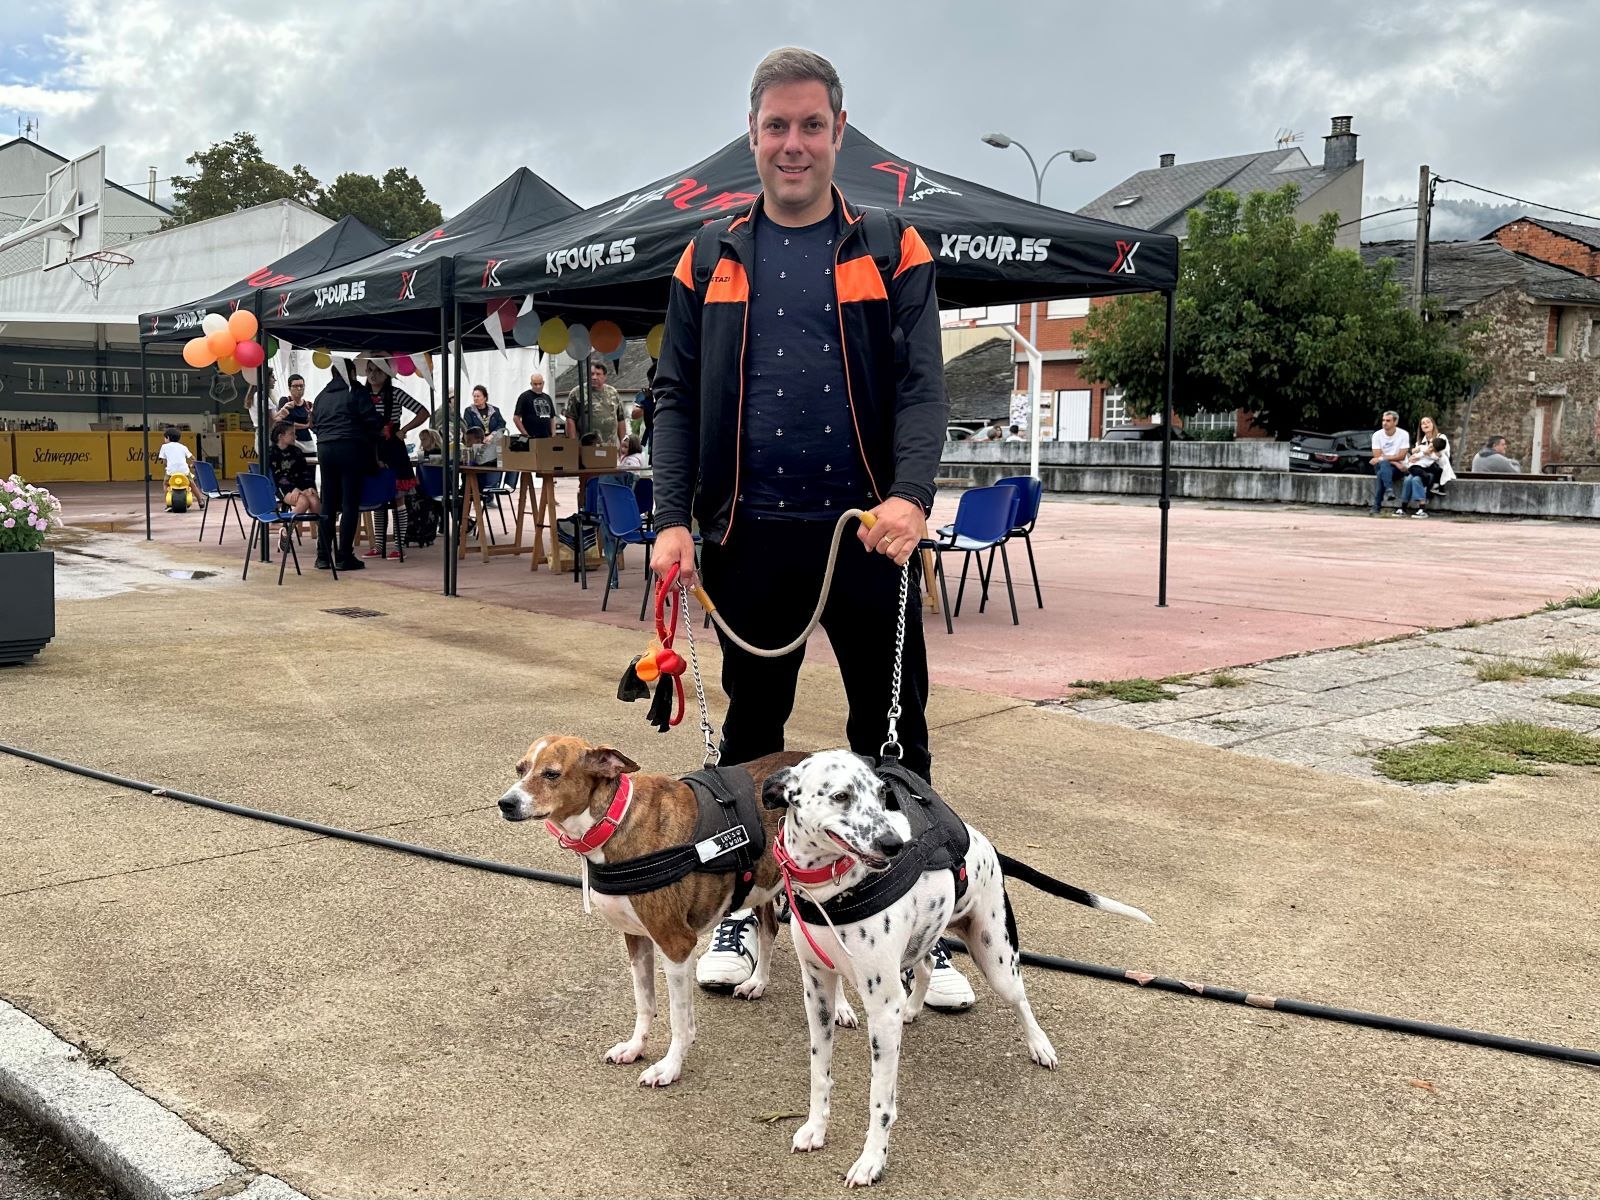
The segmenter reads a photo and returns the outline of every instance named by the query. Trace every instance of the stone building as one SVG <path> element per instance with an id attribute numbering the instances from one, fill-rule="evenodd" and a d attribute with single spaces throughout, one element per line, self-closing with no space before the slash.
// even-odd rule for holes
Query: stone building
<path id="1" fill-rule="evenodd" d="M 1446 318 L 1482 324 L 1482 346 L 1492 374 L 1479 393 L 1440 423 L 1455 438 L 1458 465 L 1493 435 L 1504 435 L 1526 472 L 1536 472 L 1549 463 L 1600 462 L 1600 285 L 1600 280 L 1509 250 L 1497 240 L 1433 243 L 1429 249 L 1425 295 Z M 1397 260 L 1396 279 L 1410 289 L 1414 245 L 1410 242 L 1381 242 L 1362 245 L 1362 257 L 1371 265 L 1384 258 Z"/>

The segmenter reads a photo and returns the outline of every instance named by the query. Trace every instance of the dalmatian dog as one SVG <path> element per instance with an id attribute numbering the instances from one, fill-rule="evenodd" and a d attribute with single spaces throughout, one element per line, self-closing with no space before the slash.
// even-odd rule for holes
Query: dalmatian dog
<path id="1" fill-rule="evenodd" d="M 927 956 L 946 929 L 962 937 L 991 988 L 1017 1011 L 1031 1060 L 1049 1070 L 1058 1066 L 1057 1053 L 1030 1008 L 1022 980 L 1016 927 L 997 852 L 984 836 L 968 824 L 967 889 L 959 899 L 950 869 L 926 870 L 906 894 L 875 915 L 849 924 L 802 922 L 796 911 L 792 937 L 800 963 L 810 1038 L 811 1083 L 808 1118 L 792 1138 L 795 1153 L 823 1148 L 829 1124 L 836 995 L 841 976 L 857 990 L 864 1009 L 871 1047 L 870 1119 L 863 1151 L 844 1177 L 849 1188 L 872 1185 L 883 1176 L 890 1130 L 897 1117 L 897 1076 L 903 1026 L 915 1021 L 922 1008 L 930 977 Z M 773 773 L 765 782 L 762 799 L 770 806 L 786 808 L 778 857 L 796 893 L 819 905 L 859 885 L 873 873 L 888 870 L 911 834 L 906 816 L 885 806 L 886 788 L 866 759 L 845 751 L 827 751 Z M 1069 886 L 1059 894 L 1094 907 L 1149 921 L 1141 910 Z M 908 968 L 914 980 L 908 996 L 901 979 Z M 793 883 L 797 878 L 818 879 L 826 873 L 827 882 Z"/>

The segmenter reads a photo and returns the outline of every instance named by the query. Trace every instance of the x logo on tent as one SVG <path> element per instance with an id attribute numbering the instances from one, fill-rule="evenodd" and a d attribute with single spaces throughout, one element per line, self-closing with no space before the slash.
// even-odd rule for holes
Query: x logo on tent
<path id="1" fill-rule="evenodd" d="M 497 274 L 499 266 L 503 264 L 505 260 L 487 259 L 481 287 L 500 286 L 500 281 Z"/>
<path id="2" fill-rule="evenodd" d="M 1137 274 L 1134 257 L 1142 244 L 1141 242 L 1127 242 L 1119 239 L 1116 243 L 1117 251 L 1117 258 L 1108 273 L 1123 273 L 1131 275 Z"/>
<path id="3" fill-rule="evenodd" d="M 401 300 L 416 299 L 414 283 L 416 271 L 402 271 L 400 290 L 397 298 Z"/>
<path id="4" fill-rule="evenodd" d="M 292 293 L 288 292 L 284 292 L 279 298 L 276 311 L 274 316 L 281 317 L 286 317 L 289 303 Z"/>

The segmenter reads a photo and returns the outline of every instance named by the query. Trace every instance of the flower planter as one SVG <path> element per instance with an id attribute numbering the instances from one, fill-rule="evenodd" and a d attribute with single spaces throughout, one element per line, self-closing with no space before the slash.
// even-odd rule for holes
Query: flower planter
<path id="1" fill-rule="evenodd" d="M 46 550 L 20 552 L 0 553 L 0 666 L 23 663 L 35 656 L 55 635 L 54 552 Z"/>

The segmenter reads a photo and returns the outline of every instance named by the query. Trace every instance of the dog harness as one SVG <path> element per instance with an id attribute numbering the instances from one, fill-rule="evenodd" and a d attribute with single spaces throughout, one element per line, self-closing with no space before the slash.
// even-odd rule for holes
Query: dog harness
<path id="1" fill-rule="evenodd" d="M 709 768 L 681 777 L 695 793 L 698 811 L 696 827 L 691 841 L 621 862 L 587 863 L 590 889 L 603 895 L 632 895 L 653 891 L 679 881 L 695 871 L 735 875 L 730 911 L 741 907 L 754 883 L 755 867 L 765 849 L 765 835 L 753 778 L 742 766 Z M 618 811 L 616 800 L 606 816 Z"/>
<path id="2" fill-rule="evenodd" d="M 828 866 L 807 870 L 796 867 L 783 842 L 780 828 L 773 850 L 782 872 L 793 915 L 812 949 L 830 970 L 834 966 L 811 937 L 807 924 L 837 925 L 860 922 L 886 910 L 908 892 L 926 871 L 950 870 L 957 900 L 963 896 L 968 885 L 965 856 L 971 840 L 965 823 L 927 783 L 893 759 L 883 759 L 876 773 L 890 788 L 886 807 L 903 813 L 911 825 L 907 844 L 888 869 L 870 875 L 859 884 L 819 905 L 793 891 L 791 883 L 813 886 L 835 881 L 855 865 L 855 859 L 845 855 Z"/>

